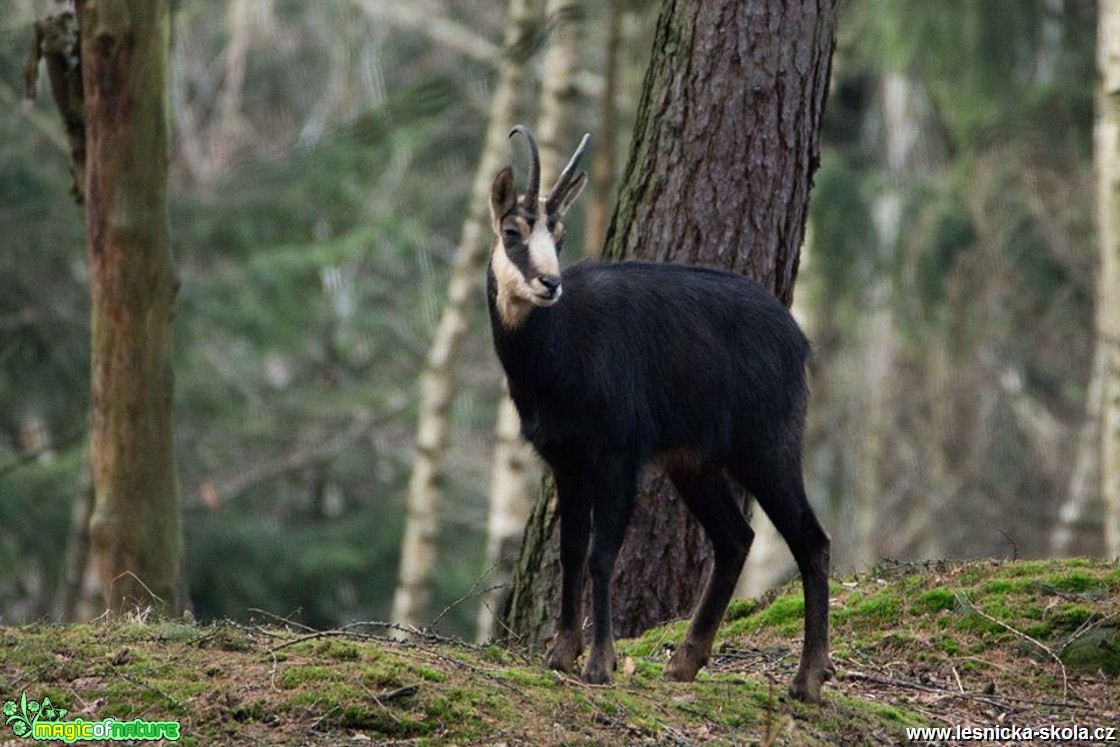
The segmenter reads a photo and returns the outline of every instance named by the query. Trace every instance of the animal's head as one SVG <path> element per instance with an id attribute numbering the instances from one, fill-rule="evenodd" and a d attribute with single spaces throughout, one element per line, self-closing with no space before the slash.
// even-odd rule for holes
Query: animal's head
<path id="1" fill-rule="evenodd" d="M 498 173 L 491 187 L 489 206 L 496 238 L 491 252 L 491 266 L 497 287 L 499 313 L 507 325 L 515 327 L 533 306 L 549 307 L 560 299 L 562 290 L 558 255 L 562 247 L 564 235 L 563 216 L 587 183 L 587 174 L 582 171 L 575 173 L 590 136 L 585 135 L 547 196 L 540 198 L 540 165 L 537 145 L 527 127 L 516 125 L 509 135 L 522 134 L 528 142 L 531 155 L 529 182 L 523 196 L 518 194 L 512 170 L 508 165 Z"/>

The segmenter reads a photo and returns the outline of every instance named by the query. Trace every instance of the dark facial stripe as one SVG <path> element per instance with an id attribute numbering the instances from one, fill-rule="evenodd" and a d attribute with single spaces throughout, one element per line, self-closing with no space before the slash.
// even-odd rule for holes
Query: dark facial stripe
<path id="1" fill-rule="evenodd" d="M 535 274 L 532 267 L 528 246 L 524 243 L 520 242 L 514 246 L 506 248 L 506 254 L 510 261 L 527 280 L 532 278 Z"/>

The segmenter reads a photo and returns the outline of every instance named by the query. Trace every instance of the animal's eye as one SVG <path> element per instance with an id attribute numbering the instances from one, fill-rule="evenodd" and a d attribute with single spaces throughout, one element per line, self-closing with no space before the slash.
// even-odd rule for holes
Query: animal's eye
<path id="1" fill-rule="evenodd" d="M 503 229 L 503 238 L 509 242 L 516 242 L 520 240 L 521 234 L 519 230 L 515 228 L 507 227 Z"/>

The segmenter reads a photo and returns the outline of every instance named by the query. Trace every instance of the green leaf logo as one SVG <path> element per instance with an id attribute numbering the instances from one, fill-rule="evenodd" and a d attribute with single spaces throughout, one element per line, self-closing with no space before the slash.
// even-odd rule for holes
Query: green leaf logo
<path id="1" fill-rule="evenodd" d="M 43 721 L 55 722 L 62 720 L 68 711 L 67 709 L 54 706 L 48 697 L 44 697 L 39 715 L 39 719 Z"/>
<path id="2" fill-rule="evenodd" d="M 21 737 L 28 735 L 31 731 L 34 715 L 28 716 L 28 704 L 25 691 L 18 706 L 14 701 L 9 700 L 4 703 L 2 711 L 6 719 L 5 724 L 10 725 L 13 732 L 16 736 Z M 35 704 L 36 711 L 39 704 Z"/>
<path id="3" fill-rule="evenodd" d="M 4 702 L 2 712 L 6 719 L 4 724 L 10 726 L 14 734 L 18 737 L 30 736 L 34 725 L 42 718 L 46 720 L 50 717 L 46 714 L 57 715 L 61 711 L 62 715 L 66 710 L 53 707 L 48 698 L 44 698 L 42 704 L 35 700 L 28 701 L 24 691 L 18 704 L 11 700 Z"/>

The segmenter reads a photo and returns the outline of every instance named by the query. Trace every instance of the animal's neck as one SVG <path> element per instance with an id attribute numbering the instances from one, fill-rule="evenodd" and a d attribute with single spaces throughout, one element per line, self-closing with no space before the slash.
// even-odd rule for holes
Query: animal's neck
<path id="1" fill-rule="evenodd" d="M 500 286 L 491 268 L 487 279 L 488 303 L 495 349 L 507 373 L 512 369 L 527 373 L 530 369 L 537 373 L 546 356 L 544 352 L 555 347 L 554 337 L 557 332 L 556 315 L 553 308 L 542 309 L 527 302 L 522 314 L 514 316 L 515 323 L 511 323 L 505 313 Z"/>
<path id="2" fill-rule="evenodd" d="M 495 266 L 495 255 L 492 253 L 488 273 L 488 295 L 492 317 L 506 329 L 510 331 L 515 331 L 523 326 L 526 319 L 535 307 L 531 302 L 510 292 L 507 282 L 503 282 L 503 274 L 517 271 L 509 265 L 508 260 L 502 262 L 499 266 Z"/>

